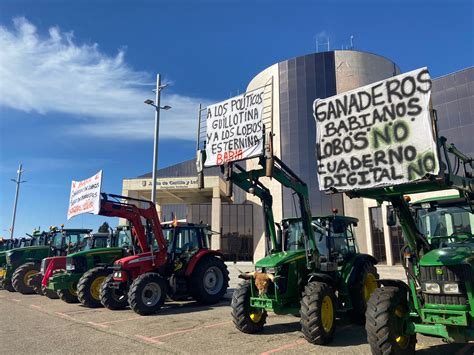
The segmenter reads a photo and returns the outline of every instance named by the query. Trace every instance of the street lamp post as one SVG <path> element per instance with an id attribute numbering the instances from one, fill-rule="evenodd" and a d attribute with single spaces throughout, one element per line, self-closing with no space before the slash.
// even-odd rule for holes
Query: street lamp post
<path id="1" fill-rule="evenodd" d="M 155 93 L 155 101 L 148 99 L 144 101 L 144 103 L 153 106 L 155 109 L 155 121 L 154 144 L 153 159 L 152 182 L 152 186 L 151 199 L 154 204 L 156 204 L 156 184 L 157 174 L 158 154 L 159 132 L 159 127 L 160 109 L 168 110 L 172 107 L 168 106 L 161 107 L 160 102 L 161 90 L 167 87 L 169 85 L 161 85 L 161 81 L 160 74 L 157 74 L 156 88 Z"/>
<path id="2" fill-rule="evenodd" d="M 21 181 L 21 175 L 24 171 L 22 169 L 22 165 L 21 162 L 17 171 L 17 179 L 12 179 L 10 180 L 16 183 L 16 189 L 14 205 L 13 210 L 12 224 L 10 229 L 11 233 L 10 237 L 12 238 L 13 240 L 16 215 L 17 206 L 19 193 L 20 184 L 25 182 L 27 181 Z"/>

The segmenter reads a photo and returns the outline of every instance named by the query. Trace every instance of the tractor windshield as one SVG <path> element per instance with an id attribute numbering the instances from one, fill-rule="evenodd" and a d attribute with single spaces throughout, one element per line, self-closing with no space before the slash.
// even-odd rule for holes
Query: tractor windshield
<path id="1" fill-rule="evenodd" d="M 474 215 L 468 205 L 462 206 L 450 206 L 433 208 L 423 208 L 418 210 L 418 221 L 420 232 L 425 235 L 432 246 L 437 247 L 442 247 L 458 241 L 468 239 L 474 237 Z"/>
<path id="2" fill-rule="evenodd" d="M 283 250 L 288 251 L 305 250 L 303 228 L 301 220 L 288 220 L 283 223 L 283 227 L 284 231 L 283 236 Z M 319 253 L 323 255 L 327 254 L 327 250 L 326 241 L 327 232 L 325 228 L 324 228 L 313 220 L 312 224 L 317 246 Z"/>
<path id="3" fill-rule="evenodd" d="M 122 247 L 128 247 L 132 245 L 131 231 L 129 230 L 120 230 L 117 237 L 117 246 Z"/>

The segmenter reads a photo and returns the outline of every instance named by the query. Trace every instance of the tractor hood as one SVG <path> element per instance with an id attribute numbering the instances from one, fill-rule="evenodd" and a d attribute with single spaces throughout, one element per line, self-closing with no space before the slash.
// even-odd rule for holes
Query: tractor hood
<path id="1" fill-rule="evenodd" d="M 255 267 L 258 268 L 268 268 L 277 267 L 281 265 L 305 258 L 305 250 L 299 250 L 297 251 L 287 251 L 275 253 L 264 258 L 256 262 Z"/>
<path id="2" fill-rule="evenodd" d="M 99 248 L 86 250 L 73 253 L 68 255 L 68 257 L 91 256 L 99 254 L 113 254 L 121 251 L 123 249 L 119 247 L 107 247 L 105 248 Z"/>
<path id="3" fill-rule="evenodd" d="M 146 252 L 148 253 L 137 254 L 139 255 L 134 255 L 122 258 L 115 261 L 114 265 L 127 266 L 133 267 L 134 264 L 138 264 L 143 262 L 146 261 L 151 261 L 153 257 L 156 257 L 156 253 L 152 258 L 151 252 Z"/>
<path id="4" fill-rule="evenodd" d="M 46 250 L 44 251 L 49 251 L 50 247 L 48 246 L 28 246 L 30 247 L 15 248 L 7 251 L 7 252 L 11 252 L 20 253 L 28 251 L 41 251 Z"/>
<path id="5" fill-rule="evenodd" d="M 422 257 L 420 261 L 420 266 L 430 266 L 449 265 L 470 264 L 473 262 L 474 248 L 474 242 L 460 242 L 458 243 L 454 243 L 447 247 L 436 249 L 429 252 Z"/>

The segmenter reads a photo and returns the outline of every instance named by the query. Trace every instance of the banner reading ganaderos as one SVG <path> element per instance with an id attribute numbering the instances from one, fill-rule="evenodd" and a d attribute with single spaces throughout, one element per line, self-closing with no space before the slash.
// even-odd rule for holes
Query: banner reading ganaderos
<path id="1" fill-rule="evenodd" d="M 325 99 L 316 99 L 313 106 L 317 135 L 317 167 L 320 190 L 328 190 L 332 188 L 342 191 L 401 184 L 421 179 L 426 174 L 438 174 L 439 167 L 436 144 L 434 138 L 430 114 L 431 80 L 427 68 L 422 68 L 417 70 L 381 81 Z"/>
<path id="2" fill-rule="evenodd" d="M 67 218 L 68 220 L 74 216 L 84 213 L 98 214 L 100 210 L 100 198 L 102 175 L 102 170 L 93 176 L 87 179 L 80 181 L 72 181 L 69 206 Z"/>
<path id="3" fill-rule="evenodd" d="M 221 165 L 228 162 L 240 160 L 258 156 L 263 153 L 263 125 L 262 121 L 264 88 L 260 88 L 243 94 L 207 107 L 206 112 L 206 154 L 205 167 Z"/>

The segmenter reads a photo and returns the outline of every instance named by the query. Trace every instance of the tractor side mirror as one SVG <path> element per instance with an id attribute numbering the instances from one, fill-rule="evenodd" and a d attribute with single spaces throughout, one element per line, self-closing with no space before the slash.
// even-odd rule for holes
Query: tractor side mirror
<path id="1" fill-rule="evenodd" d="M 392 208 L 387 208 L 387 225 L 391 227 L 395 226 L 397 222 L 395 210 Z"/>
<path id="2" fill-rule="evenodd" d="M 276 237 L 276 241 L 279 246 L 281 246 L 282 240 L 282 232 L 281 225 L 279 223 L 275 223 L 275 224 L 277 228 Z"/>

